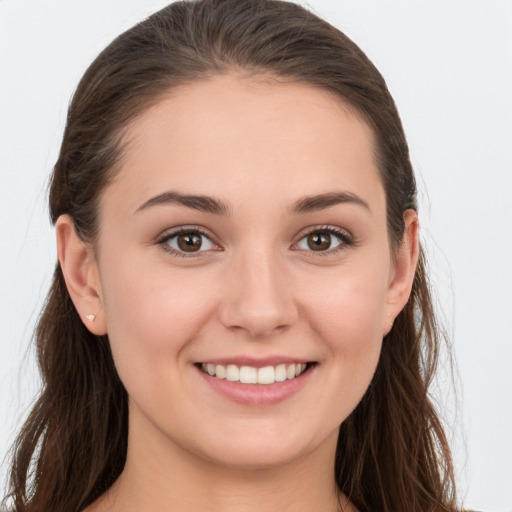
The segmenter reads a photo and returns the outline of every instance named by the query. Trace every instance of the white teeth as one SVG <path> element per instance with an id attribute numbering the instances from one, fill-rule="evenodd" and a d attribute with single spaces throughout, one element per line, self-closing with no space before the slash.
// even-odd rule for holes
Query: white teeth
<path id="1" fill-rule="evenodd" d="M 276 382 L 283 382 L 299 376 L 305 371 L 307 365 L 298 363 L 288 365 L 284 364 L 259 368 L 248 366 L 239 366 L 231 364 L 226 366 L 222 365 L 208 364 L 203 363 L 201 366 L 202 371 L 212 376 L 234 382 L 240 382 L 246 384 L 273 384 Z"/>
<path id="2" fill-rule="evenodd" d="M 226 380 L 234 382 L 239 381 L 240 374 L 238 366 L 234 365 L 228 365 L 226 369 Z"/>
<path id="3" fill-rule="evenodd" d="M 215 373 L 216 377 L 223 379 L 227 378 L 226 377 L 226 369 L 224 366 L 220 365 L 216 365 L 216 371 Z"/>
<path id="4" fill-rule="evenodd" d="M 275 381 L 277 382 L 281 382 L 286 380 L 287 376 L 286 365 L 282 364 L 275 367 Z"/>
<path id="5" fill-rule="evenodd" d="M 274 369 L 271 365 L 266 367 L 260 368 L 258 369 L 257 382 L 260 384 L 273 384 L 275 381 L 275 374 Z"/>
<path id="6" fill-rule="evenodd" d="M 246 366 L 242 366 L 240 369 L 239 375 L 239 379 L 241 383 L 252 384 L 256 384 L 257 382 L 257 369 L 253 367 Z"/>

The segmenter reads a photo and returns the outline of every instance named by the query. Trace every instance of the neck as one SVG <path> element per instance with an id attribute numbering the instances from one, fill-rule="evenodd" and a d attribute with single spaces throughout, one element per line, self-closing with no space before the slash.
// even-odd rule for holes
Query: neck
<path id="1" fill-rule="evenodd" d="M 111 489 L 86 512 L 99 512 L 103 510 L 128 512 L 146 510 L 193 512 L 204 510 L 215 512 L 308 512 L 312 510 L 321 510 L 327 512 L 337 512 L 344 509 L 347 499 L 338 491 L 334 481 L 334 457 L 337 439 L 337 431 L 311 453 L 304 454 L 289 462 L 263 467 L 234 467 L 207 460 L 171 442 L 162 435 L 160 441 L 154 436 L 144 438 L 131 430 L 128 444 L 129 448 L 125 467 L 121 476 Z"/>

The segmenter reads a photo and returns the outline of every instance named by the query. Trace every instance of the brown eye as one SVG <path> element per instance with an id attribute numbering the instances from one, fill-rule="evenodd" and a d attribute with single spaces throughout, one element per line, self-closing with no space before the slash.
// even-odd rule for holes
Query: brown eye
<path id="1" fill-rule="evenodd" d="M 349 234 L 339 228 L 329 227 L 331 226 L 311 231 L 303 236 L 296 245 L 297 248 L 304 251 L 329 254 L 334 254 L 339 250 L 347 248 L 353 244 L 353 240 Z"/>
<path id="2" fill-rule="evenodd" d="M 182 251 L 189 252 L 193 252 L 197 251 L 201 248 L 202 244 L 202 238 L 200 234 L 194 233 L 185 233 L 177 236 L 177 242 L 178 246 Z"/>
<path id="3" fill-rule="evenodd" d="M 177 256 L 196 255 L 200 255 L 206 251 L 215 250 L 216 246 L 207 235 L 195 230 L 187 230 L 183 229 L 174 234 L 165 237 L 160 243 L 165 247 L 167 251 L 172 253 Z"/>
<path id="4" fill-rule="evenodd" d="M 307 236 L 307 244 L 310 249 L 314 251 L 324 251 L 329 249 L 331 245 L 331 235 L 328 233 L 320 233 L 316 232 L 318 233 L 313 233 Z"/>

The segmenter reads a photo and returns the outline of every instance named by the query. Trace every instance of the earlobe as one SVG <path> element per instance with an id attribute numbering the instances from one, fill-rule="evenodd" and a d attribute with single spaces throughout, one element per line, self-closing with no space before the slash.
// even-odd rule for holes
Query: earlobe
<path id="1" fill-rule="evenodd" d="M 392 327 L 394 321 L 409 299 L 413 284 L 419 257 L 419 226 L 417 212 L 409 208 L 404 214 L 404 233 L 401 245 L 396 252 L 392 265 L 391 279 L 389 285 L 386 303 L 387 304 L 386 319 L 383 328 L 383 335 L 388 334 Z"/>
<path id="2" fill-rule="evenodd" d="M 92 248 L 83 242 L 77 235 L 72 218 L 68 215 L 61 215 L 56 221 L 57 252 L 60 265 L 66 284 L 67 289 L 78 313 L 88 330 L 96 335 L 103 335 L 107 332 L 97 263 Z"/>

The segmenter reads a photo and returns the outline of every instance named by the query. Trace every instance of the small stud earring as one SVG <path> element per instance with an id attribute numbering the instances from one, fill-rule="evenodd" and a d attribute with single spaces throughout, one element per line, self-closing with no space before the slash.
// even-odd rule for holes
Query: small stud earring
<path id="1" fill-rule="evenodd" d="M 86 315 L 86 319 L 91 322 L 95 320 L 96 315 L 92 314 L 88 314 L 90 315 Z"/>

